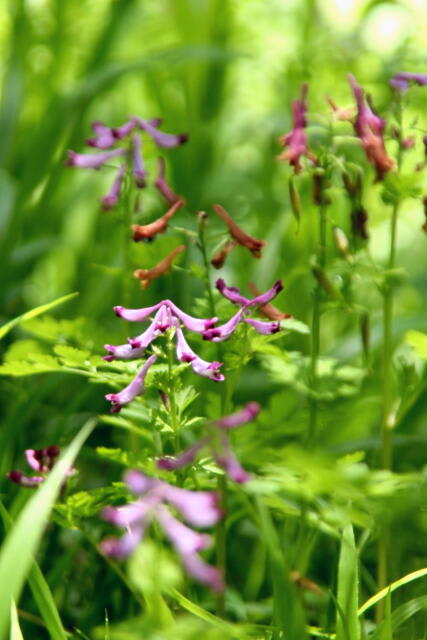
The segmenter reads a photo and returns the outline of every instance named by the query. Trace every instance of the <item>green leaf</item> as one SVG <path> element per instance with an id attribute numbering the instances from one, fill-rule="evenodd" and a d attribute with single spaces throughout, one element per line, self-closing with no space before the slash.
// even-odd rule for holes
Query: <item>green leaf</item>
<path id="1" fill-rule="evenodd" d="M 9 625 L 10 603 L 12 599 L 18 600 L 24 584 L 29 572 L 51 510 L 65 478 L 83 444 L 96 425 L 96 420 L 91 417 L 85 424 L 61 456 L 46 480 L 27 503 L 17 519 L 15 527 L 7 536 L 0 550 L 0 639 L 4 636 Z"/>
<path id="2" fill-rule="evenodd" d="M 17 317 L 0 327 L 0 340 L 13 328 L 23 322 L 31 319 L 57 306 L 66 302 L 71 299 L 75 298 L 79 294 L 76 292 L 61 297 L 49 303 L 42 305 L 31 310 Z"/>
<path id="3" fill-rule="evenodd" d="M 358 565 L 358 555 L 355 543 L 352 524 L 348 524 L 342 531 L 340 552 L 338 568 L 338 588 L 337 601 L 338 605 L 336 631 L 336 640 L 360 640 L 360 627 L 358 617 L 358 592 L 359 588 Z"/>

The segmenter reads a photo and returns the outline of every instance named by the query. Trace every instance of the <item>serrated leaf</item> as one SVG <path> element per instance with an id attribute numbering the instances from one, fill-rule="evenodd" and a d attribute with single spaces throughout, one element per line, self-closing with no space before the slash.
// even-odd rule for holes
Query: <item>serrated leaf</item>
<path id="1" fill-rule="evenodd" d="M 60 371 L 62 368 L 59 362 L 52 356 L 45 354 L 34 354 L 28 361 L 15 361 L 8 362 L 0 366 L 0 375 L 4 375 L 16 377 L 23 376 L 34 375 L 39 373 L 43 373 L 55 371 Z"/>
<path id="2" fill-rule="evenodd" d="M 54 348 L 54 352 L 59 356 L 62 363 L 68 366 L 77 366 L 86 365 L 90 354 L 88 351 L 84 351 L 71 346 L 63 345 L 56 345 Z"/>

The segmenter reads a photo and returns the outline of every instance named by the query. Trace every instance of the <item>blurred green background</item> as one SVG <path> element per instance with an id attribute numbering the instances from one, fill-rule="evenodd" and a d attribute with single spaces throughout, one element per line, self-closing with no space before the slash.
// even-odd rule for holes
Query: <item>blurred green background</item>
<path id="1" fill-rule="evenodd" d="M 209 213 L 208 231 L 210 252 L 224 235 L 224 229 L 211 212 L 211 205 L 219 201 L 248 232 L 269 242 L 259 262 L 244 251 L 234 251 L 220 275 L 231 285 L 243 287 L 251 279 L 263 290 L 280 276 L 286 286 L 278 306 L 305 322 L 310 322 L 313 282 L 309 262 L 317 241 L 317 213 L 312 204 L 309 180 L 300 182 L 303 210 L 299 233 L 290 207 L 287 183 L 291 169 L 278 161 L 277 137 L 291 129 L 290 101 L 299 95 L 301 82 L 309 82 L 310 137 L 316 142 L 316 124 L 328 113 L 327 94 L 343 107 L 353 102 L 346 77 L 350 71 L 369 90 L 380 113 L 391 120 L 389 79 L 397 70 L 426 71 L 427 4 L 422 0 L 395 2 L 344 0 L 62 0 L 4 0 L 0 4 L 0 77 L 2 88 L 0 112 L 0 215 L 1 321 L 7 321 L 26 310 L 75 290 L 81 294 L 54 315 L 70 320 L 86 317 L 85 346 L 94 353 L 103 353 L 102 343 L 123 341 L 129 331 L 113 316 L 112 305 L 145 306 L 169 296 L 190 312 L 203 290 L 190 265 L 201 260 L 195 247 L 190 247 L 180 267 L 142 293 L 130 273 L 137 267 L 149 268 L 182 240 L 184 230 L 196 230 L 196 211 L 204 209 Z M 115 127 L 134 114 L 144 118 L 163 117 L 165 131 L 189 133 L 189 144 L 167 152 L 167 173 L 174 190 L 186 197 L 187 207 L 174 218 L 174 228 L 151 244 L 130 245 L 128 227 L 129 211 L 100 212 L 99 202 L 113 178 L 109 171 L 83 171 L 65 167 L 66 149 L 82 150 L 94 119 Z M 34 378 L 3 379 L 1 397 L 5 415 L 0 436 L 0 475 L 21 462 L 24 447 L 67 442 L 88 413 L 106 410 L 101 388 L 88 386 L 84 379 L 58 374 L 43 374 Z M 426 330 L 427 268 L 426 236 L 421 229 L 424 219 L 421 201 L 411 201 L 401 212 L 398 234 L 398 263 L 410 274 L 397 294 L 395 337 L 402 337 L 408 329 Z M 344 400 L 323 416 L 321 443 L 329 451 L 377 450 L 378 441 L 372 432 L 380 410 L 376 381 L 370 380 L 351 411 Z M 323 322 L 322 352 L 360 365 L 360 343 L 356 319 L 331 309 Z M 413 470 L 425 459 L 425 398 L 421 394 L 401 425 L 401 470 Z M 366 205 L 369 213 L 370 251 L 374 260 L 385 261 L 388 243 L 390 208 L 381 201 L 371 171 L 367 169 Z M 408 171 L 425 157 L 421 138 L 426 129 L 427 88 L 413 88 L 405 105 L 405 125 L 417 127 L 418 142 L 406 159 Z M 277 389 L 255 366 L 244 373 L 237 394 L 237 400 L 269 398 Z M 362 281 L 357 296 L 372 309 L 372 342 L 376 350 L 380 341 L 381 298 L 370 280 Z M 151 187 L 142 194 L 140 211 L 131 214 L 134 222 L 152 221 L 166 209 Z M 306 416 L 291 389 L 274 401 L 286 416 L 295 413 L 295 423 L 288 427 L 290 439 Z M 349 206 L 339 185 L 334 185 L 330 221 L 349 230 Z M 70 617 L 79 616 L 90 624 L 99 623 L 100 609 L 75 594 L 76 604 L 64 603 Z M 329 267 L 340 283 L 339 255 L 328 236 Z M 31 336 L 19 330 L 13 334 L 23 355 L 34 346 Z M 308 352 L 307 338 L 290 336 L 287 347 Z M 147 145 L 146 156 L 149 173 L 154 177 L 157 150 Z M 100 429 L 94 442 L 111 440 L 110 431 Z M 92 485 L 102 483 L 101 470 L 93 472 Z M 407 435 L 414 436 L 418 446 L 409 450 Z M 408 562 L 408 569 L 417 568 L 417 556 Z M 256 455 L 256 437 L 247 455 Z M 69 554 L 78 553 L 67 538 Z M 372 366 L 378 372 L 379 360 L 375 354 Z M 52 565 L 53 582 L 59 580 Z"/>

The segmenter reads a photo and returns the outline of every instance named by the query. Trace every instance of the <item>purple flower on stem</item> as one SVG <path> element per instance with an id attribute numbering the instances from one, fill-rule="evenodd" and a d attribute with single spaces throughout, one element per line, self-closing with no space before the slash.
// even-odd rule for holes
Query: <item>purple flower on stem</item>
<path id="1" fill-rule="evenodd" d="M 112 147 L 116 142 L 116 138 L 113 133 L 112 129 L 108 127 L 102 123 L 97 121 L 92 123 L 91 127 L 97 137 L 86 139 L 86 144 L 92 147 L 100 149 L 108 149 Z"/>
<path id="2" fill-rule="evenodd" d="M 149 477 L 138 471 L 131 471 L 126 474 L 125 479 L 131 491 L 139 497 L 136 501 L 121 507 L 107 507 L 103 512 L 104 519 L 127 530 L 120 539 L 110 538 L 101 542 L 101 549 L 107 555 L 118 557 L 127 557 L 142 540 L 151 522 L 156 520 L 179 555 L 187 572 L 199 581 L 215 591 L 222 591 L 224 587 L 219 570 L 205 563 L 197 553 L 210 545 L 210 536 L 196 531 L 190 527 L 212 527 L 223 516 L 218 506 L 218 497 L 216 493 L 203 491 L 192 491 L 175 487 L 165 482 Z M 170 511 L 170 506 L 175 509 L 189 526 L 177 519 Z"/>
<path id="3" fill-rule="evenodd" d="M 146 184 L 145 180 L 147 176 L 147 173 L 144 166 L 141 150 L 141 136 L 138 134 L 134 134 L 132 137 L 133 153 L 133 173 L 136 184 L 138 188 L 144 188 Z"/>
<path id="4" fill-rule="evenodd" d="M 28 476 L 19 471 L 14 470 L 5 475 L 12 481 L 22 487 L 29 488 L 34 488 L 45 481 L 46 477 L 52 469 L 60 453 L 59 447 L 55 445 L 37 450 L 29 449 L 25 450 L 25 455 L 28 465 L 35 471 L 43 475 Z M 70 468 L 66 475 L 71 476 L 74 472 L 74 468 Z"/>
<path id="5" fill-rule="evenodd" d="M 120 194 L 124 176 L 125 175 L 126 165 L 124 162 L 119 168 L 109 193 L 101 199 L 102 207 L 104 211 L 109 210 L 117 204 Z"/>
<path id="6" fill-rule="evenodd" d="M 390 85 L 395 89 L 402 92 L 406 91 L 409 87 L 411 83 L 423 86 L 427 85 L 427 73 L 405 72 L 398 72 L 390 81 Z"/>
<path id="7" fill-rule="evenodd" d="M 186 341 L 183 333 L 180 327 L 176 325 L 177 346 L 176 350 L 178 359 L 179 361 L 190 364 L 194 372 L 200 376 L 207 377 L 215 381 L 222 381 L 225 379 L 224 375 L 219 372 L 219 369 L 222 365 L 222 363 L 216 361 L 210 362 L 204 360 L 195 354 Z"/>
<path id="8" fill-rule="evenodd" d="M 97 154 L 79 154 L 71 150 L 68 151 L 67 165 L 82 168 L 98 169 L 111 159 L 125 154 L 125 149 L 120 147 L 116 149 Z"/>
<path id="9" fill-rule="evenodd" d="M 176 470 L 193 462 L 200 450 L 205 448 L 209 448 L 214 459 L 233 481 L 239 483 L 246 483 L 250 478 L 250 474 L 243 469 L 232 451 L 228 437 L 226 432 L 239 427 L 252 421 L 256 418 L 260 410 L 260 405 L 255 402 L 250 402 L 239 411 L 215 421 L 208 423 L 208 435 L 197 441 L 175 458 L 169 457 L 160 458 L 157 462 L 158 468 L 166 470 Z"/>
<path id="10" fill-rule="evenodd" d="M 140 129 L 144 130 L 154 141 L 159 147 L 168 148 L 173 148 L 187 142 L 188 138 L 187 134 L 182 134 L 176 135 L 167 133 L 160 131 L 153 125 L 151 121 L 136 117 L 135 119 Z"/>
<path id="11" fill-rule="evenodd" d="M 141 395 L 144 391 L 144 381 L 149 368 L 157 359 L 157 355 L 152 355 L 146 361 L 130 384 L 120 392 L 116 394 L 112 393 L 105 396 L 107 400 L 112 403 L 111 412 L 114 413 L 118 413 L 122 407 L 132 401 L 136 396 Z"/>
<path id="12" fill-rule="evenodd" d="M 308 84 L 304 83 L 301 90 L 301 99 L 292 101 L 293 121 L 293 129 L 287 134 L 279 138 L 279 141 L 283 146 L 285 150 L 278 156 L 279 160 L 287 160 L 294 168 L 295 173 L 299 173 L 302 169 L 301 161 L 301 157 L 305 155 L 311 162 L 316 163 L 316 159 L 313 153 L 309 149 L 305 129 L 307 125 L 306 115 L 307 109 L 307 100 Z"/>

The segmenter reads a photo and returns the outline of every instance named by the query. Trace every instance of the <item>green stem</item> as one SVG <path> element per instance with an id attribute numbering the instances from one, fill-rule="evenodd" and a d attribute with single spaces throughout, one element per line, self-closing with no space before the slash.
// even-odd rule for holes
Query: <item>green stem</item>
<path id="1" fill-rule="evenodd" d="M 176 445 L 178 445 L 177 438 L 178 440 L 179 425 L 176 402 L 174 385 L 173 374 L 173 350 L 174 348 L 170 336 L 168 336 L 167 351 L 168 383 L 168 391 L 169 411 L 171 422 L 171 426 L 175 435 Z"/>
<path id="2" fill-rule="evenodd" d="M 392 430 L 394 422 L 391 418 L 393 404 L 392 391 L 393 322 L 394 290 L 393 276 L 390 272 L 395 268 L 396 256 L 397 225 L 400 202 L 396 202 L 393 207 L 390 225 L 391 232 L 388 265 L 389 273 L 384 285 L 383 302 L 383 334 L 384 338 L 383 347 L 383 404 L 381 426 L 381 465 L 383 469 L 392 470 L 393 462 Z M 377 577 L 378 589 L 384 588 L 389 582 L 388 558 L 390 549 L 390 532 L 388 528 L 384 528 L 380 533 L 378 545 L 378 556 Z M 381 621 L 384 615 L 384 603 L 382 600 L 378 605 L 376 612 L 377 623 Z M 402 114 L 400 102 L 397 106 L 398 124 L 401 138 L 402 136 Z M 402 163 L 402 147 L 399 139 L 399 147 L 397 157 L 397 171 L 400 171 Z"/>
<path id="3" fill-rule="evenodd" d="M 322 288 L 319 282 L 317 283 L 314 296 L 312 319 L 311 360 L 310 374 L 311 380 L 311 388 L 314 395 L 317 390 L 317 364 L 320 351 L 321 306 L 322 298 Z M 327 224 L 326 205 L 321 203 L 319 213 L 319 244 L 317 258 L 318 265 L 322 271 L 326 263 L 326 234 Z M 317 428 L 318 404 L 317 398 L 313 396 L 310 400 L 309 425 L 307 436 L 308 441 L 312 441 L 315 436 Z"/>

